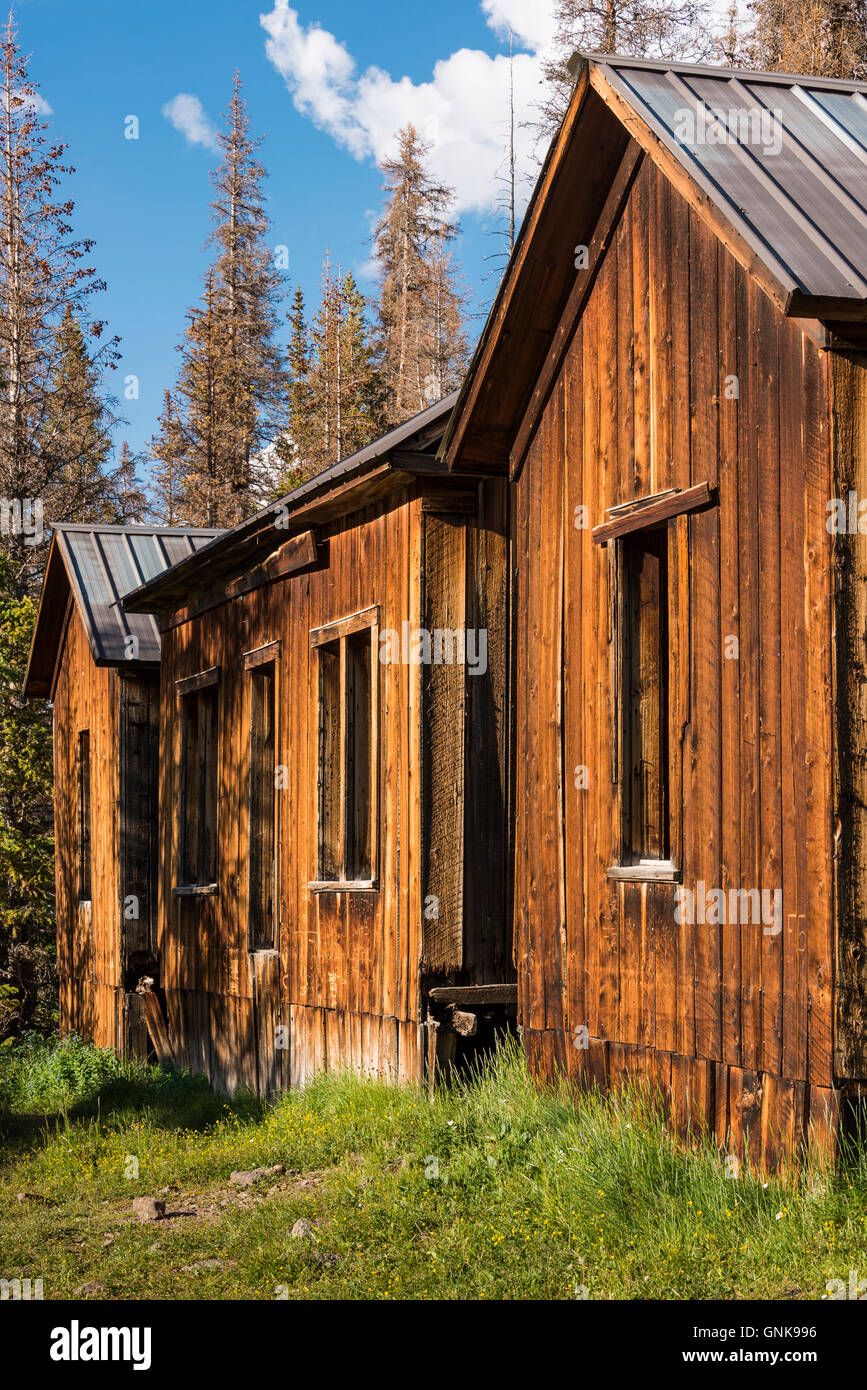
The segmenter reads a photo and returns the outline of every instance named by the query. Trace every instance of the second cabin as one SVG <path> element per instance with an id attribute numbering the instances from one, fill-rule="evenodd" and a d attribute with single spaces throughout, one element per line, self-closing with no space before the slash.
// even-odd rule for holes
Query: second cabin
<path id="1" fill-rule="evenodd" d="M 241 1084 L 264 1092 L 302 1083 L 323 1068 L 342 1067 L 419 1081 L 435 1064 L 486 1045 L 514 1014 L 515 978 L 507 936 L 506 595 L 505 484 L 450 476 L 434 456 L 454 398 L 448 398 L 316 478 L 127 598 L 126 611 L 157 613 L 162 645 L 160 699 L 159 985 L 172 1057 L 229 1090 Z"/>

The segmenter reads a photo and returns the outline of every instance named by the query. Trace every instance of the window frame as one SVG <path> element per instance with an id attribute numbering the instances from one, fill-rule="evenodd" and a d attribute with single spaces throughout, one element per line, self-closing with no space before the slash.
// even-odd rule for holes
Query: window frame
<path id="1" fill-rule="evenodd" d="M 243 664 L 248 686 L 249 709 L 248 730 L 249 765 L 247 783 L 248 846 L 247 863 L 247 933 L 248 949 L 251 954 L 272 954 L 280 952 L 280 801 L 276 787 L 276 774 L 280 745 L 280 669 L 281 641 L 275 640 L 244 653 Z M 270 941 L 256 939 L 253 918 L 253 780 L 254 694 L 255 680 L 265 666 L 273 669 L 273 731 L 274 765 L 272 771 L 272 785 L 274 789 L 273 822 L 273 891 L 271 932 Z"/>
<path id="2" fill-rule="evenodd" d="M 79 904 L 92 904 L 93 882 L 92 794 L 90 732 L 88 728 L 78 731 L 76 755 L 76 897 Z M 85 760 L 83 756 L 84 747 L 87 755 Z"/>
<path id="3" fill-rule="evenodd" d="M 593 541 L 608 548 L 608 629 L 612 767 L 611 777 L 616 803 L 616 861 L 607 868 L 608 878 L 628 882 L 681 882 L 683 858 L 683 738 L 690 719 L 690 640 L 689 515 L 713 503 L 714 493 L 707 482 L 682 491 L 676 488 L 609 509 L 609 520 L 592 530 Z M 668 671 L 667 775 L 668 858 L 634 860 L 627 832 L 628 799 L 625 790 L 625 720 L 630 703 L 625 699 L 623 666 L 625 635 L 623 565 L 624 543 L 638 531 L 657 531 L 666 536 Z"/>
<path id="4" fill-rule="evenodd" d="M 312 674 L 311 687 L 313 714 L 311 725 L 315 732 L 314 825 L 315 876 L 308 881 L 308 889 L 314 893 L 337 892 L 379 892 L 380 822 L 379 797 L 380 751 L 379 686 L 379 652 L 380 606 L 374 605 L 309 631 Z M 347 775 L 349 744 L 349 688 L 348 656 L 350 639 L 365 630 L 369 631 L 370 649 L 370 707 L 368 767 L 368 851 L 370 875 L 364 878 L 353 876 L 347 861 L 347 840 L 351 800 L 347 796 Z M 323 878 L 322 791 L 322 719 L 323 713 L 320 654 L 324 648 L 332 648 L 337 644 L 339 655 L 339 755 L 340 783 L 337 790 L 338 812 L 338 878 Z"/>
<path id="5" fill-rule="evenodd" d="M 613 876 L 667 880 L 679 876 L 680 860 L 678 829 L 681 817 L 674 803 L 674 795 L 677 779 L 674 767 L 673 673 L 671 619 L 672 599 L 672 537 L 667 523 L 655 526 L 637 528 L 610 542 L 615 641 L 614 662 L 616 678 L 613 689 L 614 719 L 613 737 L 615 741 L 617 764 L 617 862 L 611 869 L 624 871 Z M 658 774 L 664 824 L 659 831 L 668 854 L 641 854 L 635 847 L 635 822 L 643 804 L 637 799 L 631 750 L 635 724 L 635 712 L 632 689 L 637 656 L 633 646 L 637 631 L 633 618 L 627 611 L 630 595 L 627 568 L 636 539 L 652 536 L 661 537 L 660 582 L 665 581 L 665 594 L 658 597 L 659 649 L 665 665 L 664 690 L 665 710 L 658 713 L 658 722 L 665 732 L 659 736 Z"/>
<path id="6" fill-rule="evenodd" d="M 180 735 L 177 861 L 178 880 L 171 890 L 175 896 L 187 897 L 216 895 L 219 891 L 219 863 L 220 801 L 219 792 L 222 703 L 220 685 L 220 668 L 215 666 L 175 681 L 175 691 L 179 704 Z M 187 878 L 187 814 L 188 762 L 187 725 L 188 711 L 184 701 L 200 696 L 204 691 L 211 691 L 215 688 L 213 774 L 215 782 L 213 801 L 213 878 L 207 881 L 191 880 Z M 197 819 L 197 861 L 201 859 L 207 831 L 207 820 L 199 814 Z M 203 775 L 201 783 L 199 813 L 203 805 L 207 807 L 207 776 Z M 201 872 L 197 864 L 197 874 Z"/>

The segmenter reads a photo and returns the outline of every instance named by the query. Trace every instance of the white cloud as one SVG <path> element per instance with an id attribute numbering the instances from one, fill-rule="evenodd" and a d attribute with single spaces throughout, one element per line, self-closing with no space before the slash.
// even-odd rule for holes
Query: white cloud
<path id="1" fill-rule="evenodd" d="M 552 4 L 541 3 L 537 0 L 482 0 L 481 7 L 489 25 L 500 37 L 508 39 L 509 31 L 513 34 L 516 44 L 521 43 L 535 53 L 541 53 L 551 45 L 555 30 L 554 8 Z"/>
<path id="2" fill-rule="evenodd" d="M 52 106 L 37 92 L 25 99 L 25 106 L 31 108 L 34 112 L 40 116 L 48 116 L 53 114 Z"/>
<path id="3" fill-rule="evenodd" d="M 162 113 L 175 129 L 182 133 L 190 144 L 199 144 L 211 149 L 217 149 L 216 129 L 207 116 L 201 102 L 197 96 L 186 93 L 180 93 L 162 106 Z"/>
<path id="4" fill-rule="evenodd" d="M 297 110 L 359 159 L 381 159 L 393 152 L 395 132 L 411 121 L 432 147 L 429 159 L 433 176 L 455 188 L 457 211 L 490 211 L 502 196 L 501 174 L 504 166 L 508 132 L 509 56 L 462 48 L 436 63 L 430 82 L 415 83 L 371 65 L 361 74 L 344 44 L 316 23 L 304 26 L 286 0 L 275 0 L 273 11 L 259 17 L 266 34 L 266 55 L 283 77 Z M 536 172 L 535 135 L 525 127 L 539 94 L 541 58 L 553 34 L 553 0 L 481 0 L 487 22 L 502 39 L 512 28 L 517 46 L 531 50 L 514 52 L 513 71 L 516 118 L 516 162 L 522 193 Z"/>
<path id="5" fill-rule="evenodd" d="M 19 111 L 24 110 L 29 110 L 39 117 L 46 117 L 53 114 L 53 109 L 46 99 L 37 92 L 26 95 L 19 90 L 13 92 L 13 110 Z M 0 102 L 0 109 L 5 109 L 5 97 Z"/>

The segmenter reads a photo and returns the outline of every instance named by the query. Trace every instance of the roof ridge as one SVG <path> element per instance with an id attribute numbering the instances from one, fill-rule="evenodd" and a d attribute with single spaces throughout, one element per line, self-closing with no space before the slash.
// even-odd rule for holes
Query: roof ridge
<path id="1" fill-rule="evenodd" d="M 627 67 L 719 77 L 737 77 L 790 86 L 794 83 L 830 90 L 867 93 L 867 82 L 854 79 L 833 78 L 803 73 L 794 73 L 748 68 L 727 67 L 710 64 L 698 64 L 677 60 L 656 59 L 598 52 L 577 50 L 567 62 L 573 77 L 577 77 L 584 63 L 588 62 L 613 67 Z"/>

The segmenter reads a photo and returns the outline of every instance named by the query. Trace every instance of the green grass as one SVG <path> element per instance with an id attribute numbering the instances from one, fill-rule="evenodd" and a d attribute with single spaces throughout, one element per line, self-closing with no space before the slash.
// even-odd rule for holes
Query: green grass
<path id="1" fill-rule="evenodd" d="M 429 1101 L 421 1092 L 342 1076 L 324 1078 L 268 1108 L 248 1095 L 224 1102 L 201 1079 L 122 1061 L 74 1040 L 52 1045 L 34 1041 L 0 1049 L 0 1277 L 42 1278 L 45 1299 L 69 1297 L 90 1281 L 103 1285 L 102 1297 L 130 1298 L 475 1299 L 589 1299 L 821 1298 L 830 1278 L 867 1277 L 867 1150 L 854 1144 L 833 1174 L 809 1162 L 790 1183 L 749 1176 L 727 1179 L 722 1158 L 712 1144 L 678 1145 L 646 1097 L 634 1091 L 607 1102 L 534 1086 L 519 1050 L 507 1047 L 479 1074 Z M 170 1212 L 198 1212 L 146 1225 L 133 1220 L 132 1199 L 139 1195 L 162 1196 Z M 287 1168 L 242 1196 L 228 1182 L 230 1171 L 277 1164 Z M 291 1239 L 291 1227 L 302 1215 L 317 1225 L 313 1239 Z M 210 1258 L 219 1266 L 184 1269 Z"/>

